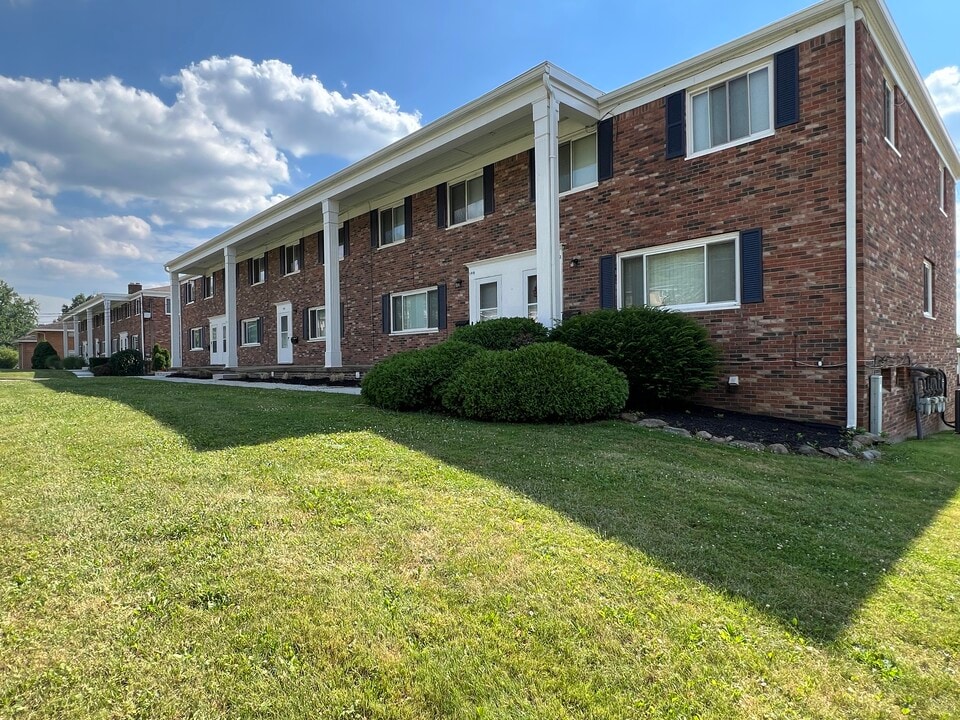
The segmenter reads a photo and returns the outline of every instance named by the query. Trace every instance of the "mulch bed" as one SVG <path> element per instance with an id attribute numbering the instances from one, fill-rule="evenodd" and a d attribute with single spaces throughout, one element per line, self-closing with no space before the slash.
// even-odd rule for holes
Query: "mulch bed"
<path id="1" fill-rule="evenodd" d="M 842 429 L 838 427 L 813 423 L 807 423 L 763 416 L 746 414 L 696 406 L 681 410 L 648 411 L 643 416 L 662 419 L 672 426 L 682 428 L 694 433 L 703 430 L 720 437 L 733 436 L 738 440 L 769 444 L 780 443 L 792 447 L 806 444 L 822 447 L 841 447 Z"/>

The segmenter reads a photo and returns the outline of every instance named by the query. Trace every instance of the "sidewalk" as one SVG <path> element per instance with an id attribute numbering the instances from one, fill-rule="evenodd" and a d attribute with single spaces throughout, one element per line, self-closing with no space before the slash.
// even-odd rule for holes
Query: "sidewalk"
<path id="1" fill-rule="evenodd" d="M 137 377 L 144 380 L 199 384 L 209 384 L 223 386 L 277 390 L 320 392 L 339 394 L 360 395 L 360 388 L 356 387 L 323 386 L 315 385 L 304 385 L 269 382 L 250 382 L 231 380 L 210 380 L 187 378 L 178 378 L 159 375 Z"/>

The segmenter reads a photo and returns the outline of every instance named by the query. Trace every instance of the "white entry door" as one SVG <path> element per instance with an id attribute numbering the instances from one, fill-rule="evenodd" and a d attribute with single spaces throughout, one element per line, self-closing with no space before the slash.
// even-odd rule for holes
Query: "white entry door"
<path id="1" fill-rule="evenodd" d="M 292 304 L 288 302 L 286 303 L 281 303 L 277 305 L 277 364 L 293 364 L 293 346 L 291 342 L 292 328 Z"/>
<path id="2" fill-rule="evenodd" d="M 537 282 L 535 253 L 527 252 L 480 261 L 468 264 L 470 279 L 470 322 L 474 323 L 501 317 L 530 317 L 537 319 Z"/>
<path id="3" fill-rule="evenodd" d="M 227 347 L 226 320 L 225 316 L 210 318 L 209 325 L 210 361 L 211 365 L 227 365 Z"/>

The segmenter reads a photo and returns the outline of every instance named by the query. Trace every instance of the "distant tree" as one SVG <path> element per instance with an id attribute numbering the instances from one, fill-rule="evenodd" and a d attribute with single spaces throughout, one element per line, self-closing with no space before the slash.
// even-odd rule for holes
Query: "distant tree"
<path id="1" fill-rule="evenodd" d="M 0 279 L 0 345 L 6 345 L 13 346 L 17 340 L 37 325 L 38 319 L 39 306 L 36 300 L 31 298 L 25 299 L 15 292 L 12 287 Z"/>
<path id="2" fill-rule="evenodd" d="M 62 305 L 62 309 L 60 317 L 58 320 L 62 320 L 67 313 L 93 297 L 94 296 L 89 296 L 83 293 L 79 293 L 73 297 L 73 298 L 69 303 Z"/>

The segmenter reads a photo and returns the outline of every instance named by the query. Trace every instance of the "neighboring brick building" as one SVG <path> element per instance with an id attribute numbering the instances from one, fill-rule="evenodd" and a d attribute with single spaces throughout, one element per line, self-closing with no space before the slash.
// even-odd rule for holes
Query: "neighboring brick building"
<path id="1" fill-rule="evenodd" d="M 827 0 L 762 30 L 609 94 L 545 63 L 387 148 L 282 202 L 167 264 L 173 287 L 173 364 L 236 367 L 284 365 L 365 366 L 402 349 L 436 344 L 460 324 L 495 316 L 531 315 L 548 326 L 571 313 L 648 303 L 694 314 L 723 350 L 721 383 L 698 400 L 736 410 L 842 425 L 866 425 L 870 416 L 869 376 L 884 375 L 884 428 L 897 435 L 911 432 L 910 369 L 921 365 L 951 371 L 955 364 L 955 185 L 960 159 L 882 1 Z"/>
<path id="2" fill-rule="evenodd" d="M 17 340 L 19 357 L 19 367 L 23 369 L 31 369 L 33 354 L 39 342 L 48 342 L 61 358 L 68 354 L 72 354 L 69 349 L 74 347 L 74 336 L 72 328 L 66 323 L 57 322 L 38 326 L 22 337 Z"/>
<path id="3" fill-rule="evenodd" d="M 154 344 L 170 349 L 170 294 L 168 286 L 144 289 L 139 283 L 130 283 L 126 294 L 116 293 L 104 293 L 96 295 L 64 315 L 64 322 L 73 326 L 78 342 L 69 354 L 77 354 L 86 359 L 93 357 L 105 357 L 119 350 L 128 349 L 138 349 L 149 359 Z"/>

